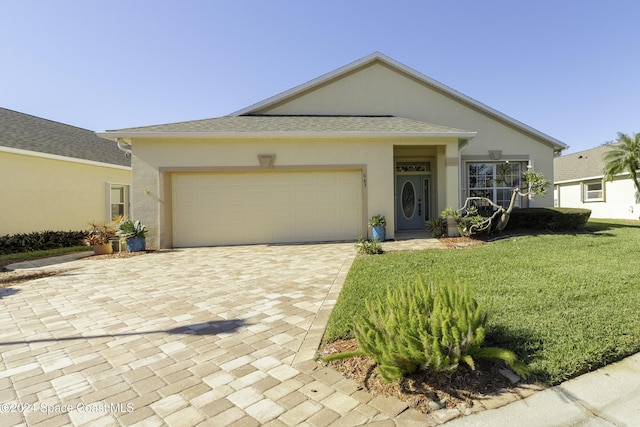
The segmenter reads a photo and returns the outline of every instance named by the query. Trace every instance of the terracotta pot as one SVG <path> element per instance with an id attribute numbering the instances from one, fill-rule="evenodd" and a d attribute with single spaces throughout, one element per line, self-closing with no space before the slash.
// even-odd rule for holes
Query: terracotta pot
<path id="1" fill-rule="evenodd" d="M 106 243 L 108 244 L 94 245 L 92 247 L 94 254 L 99 255 L 106 254 L 110 254 L 113 252 L 113 248 L 111 243 Z"/>

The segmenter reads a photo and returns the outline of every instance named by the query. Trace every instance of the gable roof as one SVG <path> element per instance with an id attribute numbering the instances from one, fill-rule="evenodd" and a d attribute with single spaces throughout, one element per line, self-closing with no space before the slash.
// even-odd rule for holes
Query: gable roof
<path id="1" fill-rule="evenodd" d="M 22 113 L 0 107 L 0 147 L 5 147 L 83 160 L 129 167 L 131 163 L 130 157 L 125 156 L 124 152 L 118 149 L 116 143 L 106 141 L 98 136 L 92 131 Z"/>
<path id="2" fill-rule="evenodd" d="M 415 79 L 443 94 L 452 98 L 486 115 L 511 126 L 527 134 L 535 137 L 549 144 L 556 150 L 562 150 L 568 148 L 566 144 L 500 112 L 441 83 L 379 52 L 375 52 L 369 55 L 310 81 L 237 111 L 230 115 L 234 116 L 249 115 L 261 112 L 268 108 L 284 102 L 289 99 L 296 97 L 315 88 L 377 62 L 381 63 Z"/>
<path id="3" fill-rule="evenodd" d="M 598 147 L 591 149 L 569 154 L 554 158 L 554 182 L 570 181 L 591 178 L 600 178 L 604 176 L 603 170 L 604 166 L 603 154 L 610 149 L 606 144 Z"/>
<path id="4" fill-rule="evenodd" d="M 144 137 L 246 137 L 255 135 L 285 137 L 331 137 L 335 136 L 346 137 L 351 136 L 364 137 L 387 137 L 391 136 L 402 137 L 418 136 L 441 137 L 472 138 L 476 133 L 394 116 L 327 116 L 305 115 L 294 116 L 264 115 L 252 115 L 250 116 L 232 116 L 116 130 L 99 133 L 102 137 L 115 138 L 124 138 L 133 136 Z"/>

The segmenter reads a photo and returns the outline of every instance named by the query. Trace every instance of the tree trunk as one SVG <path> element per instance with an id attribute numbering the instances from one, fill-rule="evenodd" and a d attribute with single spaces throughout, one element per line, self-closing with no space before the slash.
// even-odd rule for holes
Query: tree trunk
<path id="1" fill-rule="evenodd" d="M 502 213 L 494 230 L 499 232 L 504 230 L 507 225 L 510 218 L 510 215 L 514 208 L 516 203 L 517 198 L 520 194 L 519 188 L 515 188 L 512 193 L 511 200 L 510 198 L 510 203 L 507 209 L 502 208 Z"/>

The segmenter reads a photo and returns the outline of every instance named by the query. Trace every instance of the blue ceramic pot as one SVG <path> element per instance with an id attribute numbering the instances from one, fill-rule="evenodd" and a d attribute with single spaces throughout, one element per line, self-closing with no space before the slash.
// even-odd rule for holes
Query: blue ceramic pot
<path id="1" fill-rule="evenodd" d="M 379 242 L 384 242 L 386 237 L 386 228 L 383 226 L 375 226 L 373 227 L 372 228 L 372 235 L 373 239 Z"/>
<path id="2" fill-rule="evenodd" d="M 130 252 L 135 252 L 144 251 L 145 249 L 145 238 L 136 237 L 134 238 L 128 238 L 126 241 L 127 250 Z"/>

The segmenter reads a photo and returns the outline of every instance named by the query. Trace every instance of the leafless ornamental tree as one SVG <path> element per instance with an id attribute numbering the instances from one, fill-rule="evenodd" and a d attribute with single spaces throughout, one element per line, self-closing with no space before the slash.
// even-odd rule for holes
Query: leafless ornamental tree
<path id="1" fill-rule="evenodd" d="M 527 197 L 531 195 L 541 195 L 545 193 L 550 185 L 549 180 L 540 173 L 529 169 L 522 174 L 522 185 L 524 189 L 517 187 L 513 188 L 509 205 L 506 209 L 502 206 L 485 197 L 468 197 L 460 211 L 468 214 L 474 211 L 474 202 L 479 201 L 492 206 L 495 210 L 492 216 L 479 223 L 471 225 L 470 229 L 471 235 L 488 230 L 491 232 L 499 232 L 505 229 L 508 223 L 511 214 L 517 203 L 518 197 Z M 495 219 L 495 227 L 490 229 L 493 223 Z"/>

